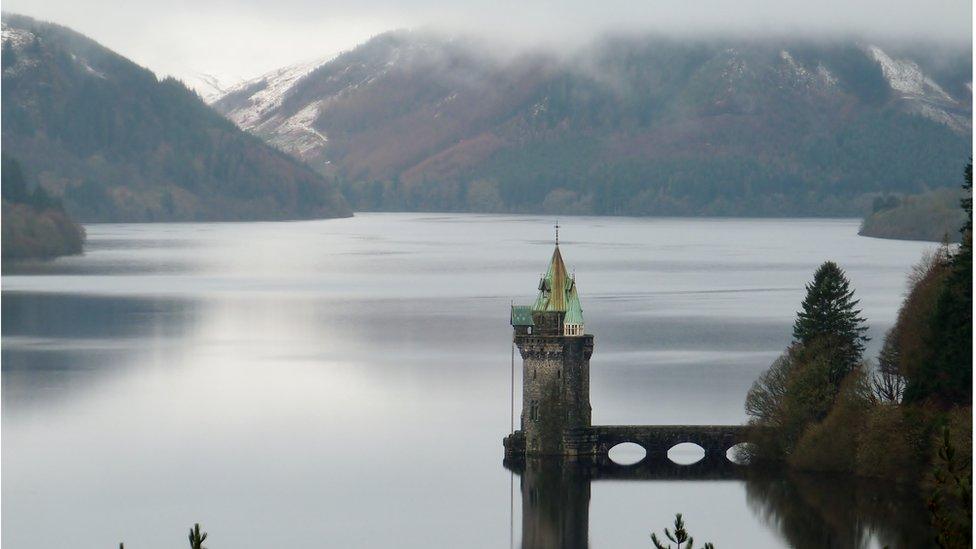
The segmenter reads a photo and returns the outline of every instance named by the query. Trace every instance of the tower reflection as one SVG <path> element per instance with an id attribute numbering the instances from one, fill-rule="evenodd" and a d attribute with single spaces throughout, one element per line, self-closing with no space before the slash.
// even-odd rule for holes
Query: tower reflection
<path id="1" fill-rule="evenodd" d="M 721 459 L 703 460 L 691 465 L 678 465 L 666 459 L 648 459 L 631 466 L 618 465 L 607 458 L 564 459 L 548 457 L 531 457 L 522 459 L 505 459 L 504 466 L 518 475 L 522 502 L 522 549 L 589 548 L 589 512 L 592 482 L 597 480 L 650 481 L 738 480 L 742 482 L 751 510 L 766 527 L 776 532 L 792 547 L 806 548 L 839 547 L 927 547 L 933 538 L 925 520 L 926 512 L 923 502 L 913 490 L 885 483 L 841 477 L 772 471 L 762 472 Z M 657 525 L 647 524 L 648 533 Z"/>
<path id="2" fill-rule="evenodd" d="M 588 456 L 580 459 L 564 459 L 549 457 L 535 457 L 505 459 L 504 466 L 520 476 L 520 486 L 522 501 L 522 545 L 523 549 L 562 548 L 580 549 L 589 547 L 589 511 L 591 482 L 595 480 L 712 480 L 741 478 L 745 469 L 724 459 L 705 459 L 690 465 L 679 465 L 667 459 L 646 459 L 635 465 L 618 465 L 605 456 Z"/>

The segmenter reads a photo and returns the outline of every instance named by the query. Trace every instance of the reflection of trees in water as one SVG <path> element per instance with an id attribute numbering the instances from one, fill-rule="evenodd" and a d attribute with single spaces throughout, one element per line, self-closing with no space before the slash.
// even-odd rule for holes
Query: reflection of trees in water
<path id="1" fill-rule="evenodd" d="M 826 547 L 851 548 L 867 547 L 872 537 L 876 537 L 881 546 L 914 548 L 930 546 L 933 537 L 927 523 L 928 515 L 920 496 L 904 487 L 870 480 L 826 475 L 784 472 L 776 474 L 751 474 L 746 481 L 747 500 L 752 510 L 768 525 L 776 529 L 791 546 L 797 548 L 822 548 Z"/>
<path id="2" fill-rule="evenodd" d="M 886 483 L 842 477 L 781 472 L 759 473 L 724 463 L 712 462 L 693 467 L 675 465 L 669 462 L 649 462 L 630 467 L 622 467 L 605 460 L 585 462 L 549 458 L 505 463 L 519 475 L 522 501 L 522 548 L 527 549 L 550 547 L 588 548 L 590 485 L 593 480 L 604 479 L 643 481 L 744 479 L 748 503 L 752 511 L 770 528 L 779 533 L 789 546 L 797 548 L 867 548 L 872 538 L 893 549 L 931 546 L 932 534 L 928 526 L 928 514 L 920 497 L 905 488 Z M 648 531 L 658 525 L 648 524 Z"/>
<path id="3" fill-rule="evenodd" d="M 174 355 L 167 354 L 165 359 L 160 359 L 159 349 L 172 349 L 173 354 L 189 347 L 178 342 L 199 328 L 201 305 L 188 299 L 44 293 L 4 292 L 2 309 L 4 345 L 2 351 L 2 396 L 4 411 L 18 412 L 29 409 L 45 409 L 52 404 L 90 395 L 95 388 L 153 360 L 167 360 L 170 365 Z"/>

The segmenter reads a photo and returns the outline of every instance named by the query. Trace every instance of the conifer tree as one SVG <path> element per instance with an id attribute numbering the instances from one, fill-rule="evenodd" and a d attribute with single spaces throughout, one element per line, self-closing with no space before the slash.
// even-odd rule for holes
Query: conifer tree
<path id="1" fill-rule="evenodd" d="M 205 532 L 201 532 L 199 523 L 196 523 L 193 528 L 190 529 L 188 537 L 191 549 L 207 549 L 202 544 L 206 539 L 208 534 Z"/>
<path id="2" fill-rule="evenodd" d="M 864 348 L 864 343 L 869 339 L 864 335 L 867 330 L 864 318 L 860 316 L 861 310 L 856 308 L 860 300 L 854 299 L 854 293 L 844 272 L 835 262 L 827 261 L 818 268 L 811 283 L 806 286 L 807 294 L 802 304 L 802 310 L 798 312 L 793 331 L 794 340 L 805 347 L 817 342 L 828 348 L 837 363 L 836 368 L 831 377 L 836 384 L 860 362 Z"/>
<path id="3" fill-rule="evenodd" d="M 941 290 L 930 321 L 932 331 L 926 342 L 934 353 L 932 359 L 921 364 L 917 374 L 909 378 L 905 393 L 905 401 L 911 403 L 926 400 L 932 400 L 944 406 L 961 405 L 972 405 L 972 312 L 973 308 L 972 293 L 973 276 L 972 265 L 972 166 L 971 161 L 965 170 L 965 180 L 963 187 L 966 195 L 961 204 L 967 215 L 966 223 L 962 229 L 963 237 L 958 251 L 949 259 L 950 273 Z"/>
<path id="4" fill-rule="evenodd" d="M 0 50 L 0 64 L 4 70 L 5 69 L 16 64 L 16 53 L 13 47 L 11 40 L 7 40 L 3 41 L 2 50 Z"/>
<path id="5" fill-rule="evenodd" d="M 0 193 L 3 199 L 9 201 L 19 203 L 26 202 L 29 197 L 26 180 L 19 162 L 9 155 L 5 151 L 0 154 Z"/>
<path id="6" fill-rule="evenodd" d="M 664 530 L 665 535 L 668 540 L 677 544 L 675 549 L 694 549 L 694 540 L 686 530 L 681 513 L 677 513 L 675 519 L 673 533 L 666 528 Z M 651 533 L 651 539 L 656 549 L 673 549 L 670 544 L 665 545 L 663 541 L 659 539 L 655 533 Z M 705 543 L 703 549 L 716 549 L 712 543 Z"/>

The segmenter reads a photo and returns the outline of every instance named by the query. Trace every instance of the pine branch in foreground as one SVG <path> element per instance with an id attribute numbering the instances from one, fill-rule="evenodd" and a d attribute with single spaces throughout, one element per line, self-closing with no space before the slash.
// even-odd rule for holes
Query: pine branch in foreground
<path id="1" fill-rule="evenodd" d="M 664 533 L 665 537 L 670 541 L 676 544 L 675 548 L 671 544 L 666 545 L 659 539 L 655 533 L 651 532 L 651 539 L 656 549 L 694 549 L 694 541 L 687 531 L 681 513 L 677 513 L 675 517 L 674 526 L 674 531 L 672 532 L 665 528 Z M 716 549 L 712 543 L 705 543 L 703 549 Z"/>

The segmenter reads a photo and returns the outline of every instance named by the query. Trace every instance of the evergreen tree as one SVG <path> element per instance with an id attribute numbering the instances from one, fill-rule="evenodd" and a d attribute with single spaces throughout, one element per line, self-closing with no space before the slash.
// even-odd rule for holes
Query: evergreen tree
<path id="1" fill-rule="evenodd" d="M 815 342 L 827 345 L 838 362 L 831 377 L 836 384 L 859 363 L 864 349 L 864 343 L 869 339 L 864 335 L 867 330 L 865 319 L 860 316 L 861 311 L 855 308 L 860 301 L 853 298 L 854 293 L 844 272 L 835 262 L 827 261 L 821 265 L 815 273 L 813 281 L 806 286 L 807 294 L 802 304 L 802 310 L 798 312 L 793 331 L 794 340 L 804 346 L 808 346 Z"/>
<path id="2" fill-rule="evenodd" d="M 972 405 L 972 286 L 973 282 L 972 261 L 972 200 L 971 195 L 962 200 L 962 205 L 967 215 L 967 221 L 962 229 L 963 237 L 961 246 L 949 261 L 951 271 L 942 288 L 931 319 L 931 334 L 926 342 L 934 352 L 933 358 L 920 365 L 919 372 L 908 380 L 905 395 L 905 402 L 932 400 L 944 406 L 959 405 Z M 972 163 L 965 168 L 964 190 L 971 194 L 972 184 Z"/>
<path id="3" fill-rule="evenodd" d="M 2 47 L 2 51 L 0 51 L 0 64 L 4 70 L 5 69 L 16 64 L 16 55 L 11 40 L 4 40 Z"/>
<path id="4" fill-rule="evenodd" d="M 26 202 L 29 196 L 25 177 L 19 162 L 4 152 L 0 154 L 0 193 L 3 199 L 13 202 L 19 203 Z"/>
<path id="5" fill-rule="evenodd" d="M 4 200 L 14 203 L 21 203 L 26 204 L 38 210 L 50 208 L 62 209 L 60 201 L 51 197 L 43 188 L 38 185 L 30 186 L 20 163 L 4 151 L 0 156 L 0 194 Z"/>
<path id="6" fill-rule="evenodd" d="M 944 549 L 971 548 L 973 535 L 972 520 L 972 474 L 969 461 L 957 455 L 956 445 L 952 442 L 949 426 L 943 426 L 942 442 L 937 452 L 937 458 L 932 475 L 934 482 L 934 486 L 927 505 L 937 534 L 936 540 L 937 546 Z"/>
<path id="7" fill-rule="evenodd" d="M 677 513 L 674 522 L 674 531 L 672 532 L 665 528 L 664 531 L 666 539 L 676 544 L 676 549 L 694 549 L 694 541 L 690 534 L 686 530 L 681 513 Z M 651 534 L 652 543 L 656 549 L 670 549 L 673 547 L 669 544 L 666 545 L 653 531 Z M 704 543 L 704 549 L 716 549 L 712 543 Z"/>
<path id="8" fill-rule="evenodd" d="M 191 549 L 207 549 L 202 544 L 206 539 L 208 534 L 205 532 L 201 532 L 199 523 L 196 523 L 193 528 L 190 529 L 188 537 Z"/>

